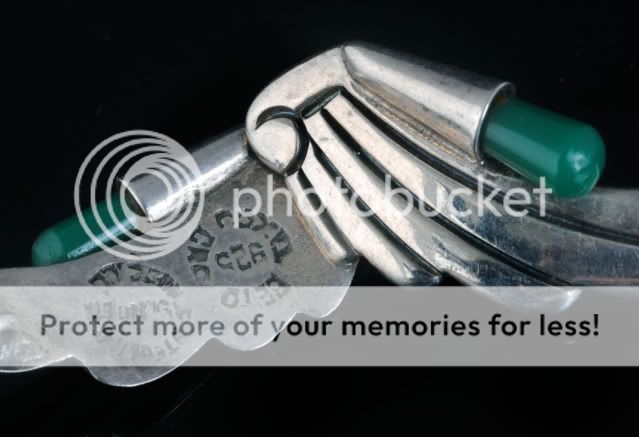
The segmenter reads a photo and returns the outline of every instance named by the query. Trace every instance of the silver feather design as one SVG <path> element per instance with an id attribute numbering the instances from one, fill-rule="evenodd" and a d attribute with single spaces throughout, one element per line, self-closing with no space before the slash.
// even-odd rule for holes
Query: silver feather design
<path id="1" fill-rule="evenodd" d="M 367 259 L 397 284 L 433 284 L 445 273 L 467 284 L 486 286 L 513 285 L 639 285 L 639 190 L 599 188 L 586 197 L 571 199 L 548 198 L 545 212 L 539 209 L 532 186 L 501 165 L 483 159 L 477 148 L 482 120 L 492 101 L 502 94 L 515 92 L 512 85 L 360 44 L 348 44 L 321 54 L 292 70 L 267 87 L 250 108 L 247 118 L 247 132 L 252 148 L 266 165 L 288 176 L 287 183 L 295 194 L 311 186 L 327 211 L 320 217 L 307 219 L 314 229 L 322 229 L 318 237 L 336 260 L 350 248 Z M 516 187 L 526 188 L 533 200 L 522 218 L 506 214 L 503 203 L 506 190 Z M 443 207 L 438 214 L 422 214 L 416 207 L 408 214 L 401 213 L 409 202 L 427 212 L 436 209 L 439 195 L 463 191 L 469 194 L 456 197 L 455 209 L 472 213 L 462 218 Z M 483 206 L 475 196 L 480 189 L 487 196 L 497 189 L 493 203 L 499 214 L 477 214 Z M 384 203 L 385 175 L 390 175 L 393 187 L 405 189 L 411 194 Z M 373 213 L 367 217 L 358 216 L 347 200 L 355 194 L 361 207 Z M 341 179 L 349 194 L 339 191 Z"/>

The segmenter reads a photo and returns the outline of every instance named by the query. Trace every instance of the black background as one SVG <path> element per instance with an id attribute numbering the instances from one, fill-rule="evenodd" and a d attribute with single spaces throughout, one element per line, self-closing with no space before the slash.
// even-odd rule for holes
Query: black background
<path id="1" fill-rule="evenodd" d="M 241 124 L 251 100 L 270 80 L 303 59 L 349 39 L 365 40 L 515 82 L 520 97 L 595 125 L 607 143 L 607 165 L 601 184 L 639 187 L 637 172 L 637 117 L 639 57 L 636 12 L 610 3 L 595 7 L 579 4 L 548 4 L 372 1 L 346 3 L 319 1 L 311 2 L 210 2 L 206 5 L 135 3 L 115 7 L 108 3 L 61 2 L 27 3 L 15 9 L 4 6 L 0 17 L 2 46 L 0 120 L 2 209 L 0 267 L 30 264 L 30 245 L 41 230 L 73 214 L 72 191 L 76 172 L 87 153 L 105 137 L 131 128 L 160 131 L 187 145 Z M 516 435 L 585 430 L 605 434 L 634 434 L 639 383 L 636 369 L 182 369 L 157 382 L 139 389 L 117 389 L 99 384 L 80 369 L 48 369 L 31 375 L 0 376 L 0 426 L 35 432 L 69 429 L 76 431 L 169 430 L 201 427 L 211 433 L 240 431 L 324 434 L 384 431 L 388 435 L 413 427 L 421 433 L 439 430 Z M 365 265 L 356 276 L 356 284 L 379 284 L 384 280 Z"/>

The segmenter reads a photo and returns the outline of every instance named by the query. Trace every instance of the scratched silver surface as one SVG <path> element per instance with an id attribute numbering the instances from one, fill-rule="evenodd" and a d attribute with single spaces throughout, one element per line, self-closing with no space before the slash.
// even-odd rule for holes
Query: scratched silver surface
<path id="1" fill-rule="evenodd" d="M 270 84 L 252 103 L 246 119 L 247 136 L 254 151 L 267 166 L 284 175 L 295 192 L 301 186 L 315 188 L 333 224 L 354 249 L 397 284 L 437 283 L 445 273 L 467 284 L 479 286 L 521 285 L 639 285 L 639 189 L 597 188 L 587 196 L 571 199 L 549 198 L 545 216 L 530 206 L 524 218 L 505 214 L 503 200 L 505 191 L 513 187 L 525 188 L 536 206 L 539 200 L 531 185 L 497 162 L 483 158 L 478 148 L 483 118 L 495 99 L 516 93 L 513 84 L 361 43 L 349 43 L 325 52 L 297 66 Z M 448 194 L 463 188 L 471 193 L 458 195 L 456 209 L 471 212 L 464 218 L 445 208 L 434 217 L 427 217 L 414 208 L 410 214 L 401 213 L 407 202 L 423 205 L 428 212 L 436 209 L 438 193 Z M 370 218 L 355 215 L 335 179 L 341 178 L 373 214 Z M 484 193 L 499 190 L 493 203 L 500 216 L 491 213 L 479 214 L 478 190 L 480 177 L 485 180 Z M 389 174 L 395 186 L 408 189 L 409 199 L 394 197 L 392 202 L 383 202 L 384 176 Z M 334 231 L 324 244 L 332 249 Z M 338 247 L 333 257 L 340 257 Z"/>
<path id="2" fill-rule="evenodd" d="M 175 286 L 245 286 L 312 285 L 338 287 L 339 292 L 328 293 L 321 299 L 313 301 L 313 307 L 309 310 L 307 303 L 268 306 L 264 311 L 290 319 L 299 311 L 325 316 L 338 305 L 351 282 L 357 263 L 357 257 L 351 258 L 351 262 L 336 264 L 327 258 L 293 204 L 293 214 L 289 216 L 286 210 L 286 199 L 282 196 L 274 196 L 273 216 L 268 218 L 264 214 L 240 219 L 239 228 L 234 228 L 230 214 L 233 204 L 233 188 L 251 187 L 266 197 L 267 176 L 272 173 L 253 157 L 249 157 L 233 175 L 206 195 L 205 209 L 199 228 L 181 248 L 166 256 L 147 262 L 128 262 L 102 252 L 70 262 L 53 266 L 0 269 L 0 285 L 96 286 L 96 292 L 106 286 L 148 285 L 165 288 Z M 138 385 L 155 379 L 169 372 L 173 368 L 153 367 L 102 367 L 88 369 L 96 378 L 108 384 L 124 386 Z M 38 367 L 57 362 L 69 357 L 69 349 L 60 347 L 48 351 L 47 357 L 40 359 Z M 21 341 L 13 336 L 10 325 L 0 323 L 0 335 L 3 339 L 3 350 L 11 350 L 11 341 Z M 246 147 L 243 131 L 239 130 L 218 140 L 218 147 L 227 147 L 222 142 L 234 141 L 236 146 Z M 247 337 L 245 343 L 232 345 L 239 349 L 252 349 L 264 343 L 264 339 Z M 190 343 L 182 346 L 181 353 L 185 359 L 201 347 L 202 343 Z M 274 174 L 273 189 L 285 187 L 283 177 Z M 242 197 L 241 206 L 252 209 L 251 199 Z M 10 319 L 5 301 L 2 316 L 5 320 Z M 112 351 L 97 348 L 93 352 L 107 354 Z M 35 342 L 24 358 L 39 347 Z M 21 308 L 27 314 L 32 308 Z M 226 309 L 230 315 L 234 309 Z"/>
<path id="3" fill-rule="evenodd" d="M 343 285 L 345 291 L 352 278 L 358 257 L 362 255 L 396 284 L 437 284 L 446 274 L 473 286 L 531 285 L 639 285 L 639 190 L 599 188 L 581 199 L 550 199 L 546 218 L 533 209 L 524 218 L 504 215 L 503 199 L 499 195 L 494 203 L 503 216 L 479 215 L 475 196 L 480 176 L 485 179 L 488 191 L 497 188 L 502 195 L 510 187 L 522 187 L 531 192 L 532 186 L 496 162 L 484 160 L 479 145 L 483 119 L 495 99 L 515 93 L 514 85 L 365 44 L 353 43 L 328 50 L 285 73 L 259 94 L 247 112 L 246 128 L 222 139 L 220 144 L 251 148 L 260 161 L 242 158 L 240 171 L 217 179 L 219 184 L 208 194 L 201 230 L 176 253 L 143 265 L 123 262 L 103 253 L 58 266 L 0 270 L 0 285 L 113 285 L 144 282 L 154 285 L 199 285 L 255 285 L 279 281 L 291 285 Z M 276 174 L 276 186 L 288 186 L 299 201 L 303 189 L 313 187 L 327 212 L 315 218 L 301 217 L 296 206 L 294 215 L 286 218 L 281 197 L 276 197 L 276 215 L 269 220 L 247 219 L 237 231 L 227 226 L 233 188 L 249 186 L 263 192 L 267 174 Z M 437 218 L 399 214 L 405 201 L 420 202 L 433 209 L 439 192 L 449 193 L 460 188 L 469 188 L 472 195 L 460 195 L 458 208 L 473 212 L 464 218 L 442 212 Z M 170 369 L 94 369 L 90 371 L 105 383 L 132 385 L 154 379 Z M 365 219 L 354 214 L 334 180 L 339 175 L 375 214 Z M 380 202 L 383 179 L 380 174 L 390 174 L 394 183 L 411 191 L 411 199 Z M 539 299 L 522 289 L 521 294 L 497 295 L 484 290 L 489 297 L 514 307 L 524 307 Z M 561 308 L 571 304 L 580 293 L 567 291 L 552 303 Z M 152 196 L 139 202 L 144 209 L 151 210 L 157 199 Z M 329 310 L 339 303 L 339 295 L 320 304 Z"/>

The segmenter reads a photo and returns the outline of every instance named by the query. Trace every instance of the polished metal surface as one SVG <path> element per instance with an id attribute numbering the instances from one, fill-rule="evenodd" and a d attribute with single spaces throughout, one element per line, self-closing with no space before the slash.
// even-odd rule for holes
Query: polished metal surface
<path id="1" fill-rule="evenodd" d="M 357 256 L 351 256 L 337 264 L 330 260 L 312 235 L 297 209 L 289 216 L 285 199 L 275 197 L 272 215 L 268 217 L 263 213 L 253 217 L 242 217 L 238 229 L 232 224 L 233 190 L 249 186 L 264 196 L 266 192 L 267 175 L 273 174 L 253 157 L 244 158 L 247 145 L 243 130 L 237 130 L 207 145 L 206 150 L 232 151 L 236 153 L 213 153 L 216 162 L 210 161 L 212 170 L 234 168 L 233 172 L 223 172 L 222 179 L 214 184 L 217 188 L 208 192 L 200 226 L 183 246 L 170 254 L 152 261 L 128 262 L 103 251 L 74 261 L 51 266 L 0 269 L 0 286 L 12 285 L 31 286 L 96 286 L 96 292 L 106 287 L 149 285 L 149 294 L 158 287 L 212 286 L 217 287 L 256 286 L 330 286 L 333 292 L 324 294 L 322 298 L 296 307 L 285 301 L 260 309 L 266 314 L 280 314 L 283 319 L 290 320 L 298 311 L 317 316 L 326 315 L 339 304 L 350 284 L 357 265 Z M 88 369 L 96 378 L 111 385 L 131 386 L 150 382 L 174 369 L 163 367 L 101 367 Z M 53 364 L 69 357 L 69 350 L 62 347 L 47 351 L 47 356 L 39 361 L 40 365 Z M 11 327 L 2 325 L 2 317 L 9 317 L 6 304 L 0 318 L 0 338 L 4 351 L 13 343 L 6 338 L 13 338 Z M 204 341 L 197 343 L 188 343 L 179 351 L 186 360 L 204 345 Z M 230 317 L 238 311 L 233 308 L 220 308 L 219 300 L 213 293 L 207 301 L 217 303 L 217 315 Z M 231 345 L 237 349 L 252 349 L 262 344 L 247 336 L 244 343 Z M 103 354 L 105 361 L 112 351 L 96 349 L 92 358 L 97 359 Z M 275 189 L 285 187 L 283 178 L 275 174 L 273 181 Z M 241 199 L 241 208 L 253 208 L 250 199 Z M 65 300 L 60 299 L 61 309 Z M 33 351 L 28 348 L 25 355 Z"/>
<path id="2" fill-rule="evenodd" d="M 206 202 L 200 227 L 179 250 L 151 262 L 129 263 L 104 252 L 56 266 L 0 270 L 0 285 L 183 285 L 259 285 L 267 283 L 343 287 L 341 292 L 312 303 L 318 314 L 326 314 L 338 305 L 352 279 L 359 257 L 364 257 L 396 284 L 434 285 L 448 274 L 495 300 L 515 308 L 567 308 L 580 294 L 574 288 L 549 296 L 530 292 L 502 293 L 481 287 L 524 285 L 538 286 L 639 285 L 639 191 L 599 188 L 584 198 L 562 200 L 549 197 L 546 215 L 531 205 L 524 216 L 506 215 L 505 193 L 516 186 L 532 192 L 533 187 L 498 163 L 483 159 L 478 148 L 483 119 L 495 99 L 514 92 L 513 85 L 360 43 L 343 45 L 318 55 L 281 76 L 259 94 L 248 111 L 245 129 L 236 130 L 193 152 L 204 176 L 189 183 L 179 197 L 187 200 L 192 189 L 206 189 Z M 273 214 L 244 215 L 238 228 L 232 227 L 233 189 L 249 187 L 266 196 L 268 176 L 274 177 L 275 188 L 289 187 L 296 204 L 288 215 L 285 196 L 276 196 Z M 152 221 L 181 206 L 167 200 L 163 188 L 150 179 L 140 179 L 127 186 L 129 194 Z M 152 380 L 171 370 L 166 368 L 94 368 L 90 371 L 101 380 L 113 385 L 135 385 Z M 462 217 L 438 206 L 439 195 L 460 192 L 455 208 L 470 212 Z M 495 190 L 493 205 L 498 214 L 478 214 L 485 205 L 476 196 Z M 409 195 L 383 199 L 387 174 L 394 187 L 404 188 Z M 305 214 L 310 202 L 326 208 L 320 215 Z M 358 214 L 351 199 L 354 194 L 369 215 Z M 419 205 L 432 214 L 424 215 L 418 208 L 404 214 L 407 204 Z M 246 199 L 240 206 L 247 211 L 255 205 Z M 304 195 L 307 189 L 315 190 L 312 202 Z M 540 198 L 532 193 L 533 204 Z"/>
<path id="3" fill-rule="evenodd" d="M 249 151 L 244 136 L 244 131 L 240 129 L 222 136 L 220 140 L 214 139 L 206 142 L 190 151 L 200 170 L 200 177 L 188 181 L 169 197 L 166 186 L 157 178 L 147 174 L 128 182 L 122 180 L 118 181 L 125 186 L 127 196 L 137 208 L 140 213 L 152 222 L 156 222 L 175 210 L 180 210 L 185 204 L 194 199 L 195 194 L 200 190 L 207 192 L 215 189 L 247 164 L 249 157 Z"/>
<path id="4" fill-rule="evenodd" d="M 296 208 L 288 215 L 286 198 L 275 196 L 272 215 L 240 216 L 239 227 L 233 227 L 233 189 L 251 187 L 261 194 L 266 195 L 269 171 L 254 158 L 250 158 L 233 174 L 228 174 L 218 188 L 208 192 L 200 226 L 182 247 L 168 255 L 134 266 L 162 276 L 162 285 L 178 284 L 183 286 L 212 285 L 220 286 L 233 285 L 257 286 L 274 275 L 288 285 L 325 286 L 350 283 L 357 260 L 353 257 L 337 266 L 326 258 L 307 230 L 307 225 Z M 74 261 L 49 266 L 0 269 L 0 285 L 48 286 L 67 285 L 116 285 L 128 280 L 125 267 L 131 263 L 103 251 Z M 206 146 L 238 150 L 246 147 L 246 139 L 240 129 Z M 259 262 L 252 261 L 248 243 L 256 243 L 255 247 L 266 254 L 258 256 Z M 284 188 L 284 179 L 276 174 L 273 178 L 274 189 Z M 251 198 L 240 198 L 240 207 L 244 209 L 253 207 Z M 227 159 L 235 162 L 237 155 L 218 156 L 221 165 Z"/>
<path id="5" fill-rule="evenodd" d="M 586 197 L 566 200 L 549 197 L 545 214 L 535 207 L 537 198 L 532 186 L 496 162 L 482 160 L 476 152 L 483 117 L 497 95 L 514 92 L 511 85 L 358 43 L 334 48 L 298 66 L 273 82 L 257 97 L 248 112 L 246 125 L 249 142 L 260 159 L 272 169 L 288 176 L 288 181 L 308 180 L 351 247 L 397 283 L 433 283 L 444 273 L 471 285 L 639 285 L 639 194 L 638 190 L 598 189 Z M 524 217 L 505 214 L 504 192 L 516 186 L 526 189 L 533 200 Z M 369 218 L 354 217 L 349 207 L 337 207 L 345 195 L 339 192 L 335 179 L 339 176 L 374 214 Z M 410 199 L 393 198 L 392 202 L 383 201 L 385 175 L 391 176 L 393 185 L 410 191 Z M 438 195 L 460 192 L 455 209 L 470 212 L 464 217 L 438 206 Z M 488 193 L 497 188 L 493 203 L 497 213 L 478 214 L 484 206 L 477 198 L 478 191 Z M 409 214 L 401 213 L 407 201 L 422 204 L 427 211 L 441 211 L 432 218 L 415 210 Z"/>

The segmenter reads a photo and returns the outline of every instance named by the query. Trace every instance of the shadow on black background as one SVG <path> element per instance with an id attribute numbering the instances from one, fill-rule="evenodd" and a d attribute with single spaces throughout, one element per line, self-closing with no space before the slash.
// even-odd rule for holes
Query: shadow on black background
<path id="1" fill-rule="evenodd" d="M 298 62 L 345 40 L 364 40 L 513 81 L 522 98 L 595 125 L 607 142 L 608 158 L 602 184 L 637 187 L 637 117 L 639 56 L 635 13 L 609 4 L 596 8 L 579 5 L 470 4 L 434 2 L 280 2 L 260 5 L 243 2 L 211 3 L 207 6 L 132 4 L 122 8 L 53 1 L 45 5 L 29 4 L 2 13 L 2 89 L 0 126 L 3 197 L 0 266 L 29 265 L 31 243 L 42 229 L 73 214 L 72 191 L 77 170 L 88 152 L 109 135 L 133 128 L 160 131 L 187 145 L 241 124 L 251 101 L 268 82 Z M 61 429 L 80 431 L 141 429 L 159 431 L 201 426 L 207 433 L 270 432 L 317 434 L 414 431 L 425 433 L 434 430 L 538 435 L 543 432 L 585 430 L 609 434 L 634 429 L 635 393 L 639 392 L 636 369 L 390 369 L 183 369 L 140 389 L 118 389 L 101 385 L 80 369 L 49 369 L 31 374 L 0 376 L 0 424 L 35 433 Z M 386 283 L 372 268 L 363 265 L 356 277 L 356 285 Z"/>

